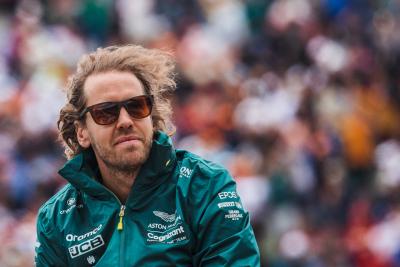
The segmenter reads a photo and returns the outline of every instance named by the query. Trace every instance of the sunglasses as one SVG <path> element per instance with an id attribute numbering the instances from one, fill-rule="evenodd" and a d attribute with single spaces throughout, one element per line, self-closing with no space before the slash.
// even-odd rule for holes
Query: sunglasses
<path id="1" fill-rule="evenodd" d="M 89 112 L 96 123 L 100 125 L 108 125 L 113 123 L 118 120 L 121 108 L 124 107 L 130 116 L 136 119 L 141 119 L 146 117 L 150 115 L 152 110 L 154 100 L 152 95 L 140 95 L 142 96 L 137 96 L 124 101 L 116 102 L 105 102 L 96 104 L 85 108 L 80 114 L 81 120 L 85 114 Z"/>

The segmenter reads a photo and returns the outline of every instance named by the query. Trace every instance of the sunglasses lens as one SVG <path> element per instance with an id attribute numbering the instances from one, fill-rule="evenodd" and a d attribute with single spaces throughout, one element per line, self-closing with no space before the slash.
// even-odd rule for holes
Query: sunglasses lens
<path id="1" fill-rule="evenodd" d="M 152 96 L 145 95 L 141 96 L 138 96 L 128 100 L 120 102 L 107 102 L 98 104 L 92 106 L 87 109 L 90 113 L 94 121 L 98 124 L 102 125 L 106 125 L 111 124 L 118 120 L 118 119 L 122 105 L 126 109 L 130 116 L 137 119 L 141 119 L 146 117 L 151 114 L 153 101 L 152 100 Z"/>
<path id="2" fill-rule="evenodd" d="M 114 123 L 118 118 L 119 114 L 119 109 L 118 105 L 114 104 L 109 104 L 106 106 L 102 106 L 94 107 L 90 112 L 92 116 L 94 121 L 98 124 L 102 125 L 106 125 Z"/>
<path id="3" fill-rule="evenodd" d="M 150 97 L 148 96 L 139 96 L 141 97 L 136 97 L 133 99 L 127 101 L 125 105 L 126 108 L 130 116 L 137 119 L 141 119 L 146 117 L 150 115 L 151 114 L 152 106 L 152 102 Z"/>

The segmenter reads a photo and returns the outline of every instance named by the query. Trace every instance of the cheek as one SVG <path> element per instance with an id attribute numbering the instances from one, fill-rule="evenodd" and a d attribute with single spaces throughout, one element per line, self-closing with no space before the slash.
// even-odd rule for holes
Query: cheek
<path id="1" fill-rule="evenodd" d="M 147 137 L 151 136 L 153 132 L 153 123 L 151 118 L 149 117 L 148 119 L 147 117 L 145 121 L 143 121 L 142 128 L 144 132 Z"/>
<path id="2" fill-rule="evenodd" d="M 109 127 L 100 127 L 97 125 L 88 125 L 89 134 L 92 145 L 93 143 L 100 144 L 103 146 L 109 143 L 109 139 L 111 139 L 112 133 L 112 129 Z"/>

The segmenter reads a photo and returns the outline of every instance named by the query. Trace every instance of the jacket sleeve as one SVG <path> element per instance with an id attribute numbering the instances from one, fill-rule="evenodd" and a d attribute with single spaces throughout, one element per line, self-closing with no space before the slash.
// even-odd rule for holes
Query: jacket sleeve
<path id="1" fill-rule="evenodd" d="M 37 220 L 37 239 L 35 247 L 35 267 L 46 267 L 51 266 L 58 267 L 67 266 L 66 262 L 62 255 L 61 250 L 59 243 L 62 239 L 57 239 L 54 234 L 53 230 L 50 229 L 49 225 L 49 221 L 46 217 L 43 211 L 40 211 Z"/>
<path id="2" fill-rule="evenodd" d="M 199 183 L 195 183 L 193 188 L 196 204 L 193 221 L 194 227 L 194 233 L 196 237 L 196 249 L 193 260 L 194 266 L 260 266 L 260 257 L 259 252 L 253 231 L 251 226 L 248 212 L 244 210 L 238 194 L 236 190 L 236 184 L 232 178 L 226 170 L 222 169 L 217 172 L 212 172 L 211 177 L 205 177 L 203 173 Z"/>

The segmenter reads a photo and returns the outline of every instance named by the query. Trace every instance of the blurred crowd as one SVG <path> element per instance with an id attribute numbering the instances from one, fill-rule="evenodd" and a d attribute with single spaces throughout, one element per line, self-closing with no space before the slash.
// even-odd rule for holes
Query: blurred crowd
<path id="1" fill-rule="evenodd" d="M 33 266 L 37 209 L 65 183 L 56 172 L 65 161 L 57 135 L 56 123 L 59 111 L 65 100 L 62 88 L 80 56 L 100 46 L 131 43 L 167 50 L 174 54 L 178 65 L 178 88 L 173 100 L 177 131 L 174 137 L 175 147 L 190 150 L 229 169 L 237 182 L 244 206 L 249 210 L 262 258 L 262 266 L 279 267 L 397 267 L 400 263 L 400 0 L 109 0 L 2 0 L 0 6 L 0 267 Z"/>

